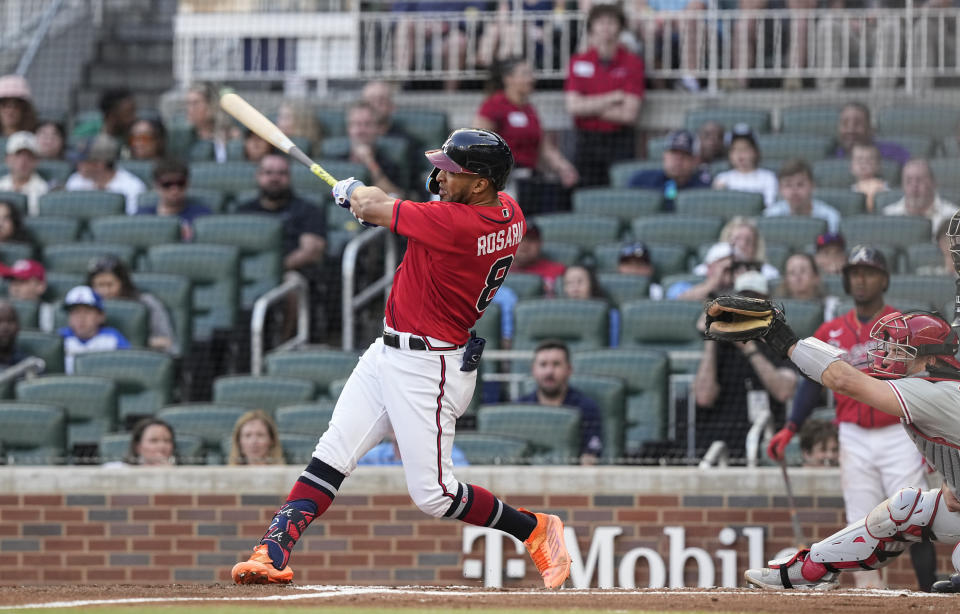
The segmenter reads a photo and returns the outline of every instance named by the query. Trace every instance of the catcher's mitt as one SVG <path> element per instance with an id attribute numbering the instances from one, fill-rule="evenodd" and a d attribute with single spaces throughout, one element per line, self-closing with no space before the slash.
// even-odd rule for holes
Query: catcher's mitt
<path id="1" fill-rule="evenodd" d="M 706 337 L 717 341 L 747 341 L 761 338 L 767 333 L 775 318 L 782 316 L 769 300 L 740 296 L 721 296 L 705 304 L 704 310 L 706 314 Z"/>

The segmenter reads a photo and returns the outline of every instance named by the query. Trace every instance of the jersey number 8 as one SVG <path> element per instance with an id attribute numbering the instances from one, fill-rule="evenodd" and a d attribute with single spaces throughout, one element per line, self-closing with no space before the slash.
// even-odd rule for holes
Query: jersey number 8
<path id="1" fill-rule="evenodd" d="M 514 259 L 514 255 L 509 255 L 501 258 L 493 263 L 486 277 L 486 285 L 479 295 L 476 304 L 477 311 L 482 313 L 491 303 L 496 292 L 503 284 Z"/>

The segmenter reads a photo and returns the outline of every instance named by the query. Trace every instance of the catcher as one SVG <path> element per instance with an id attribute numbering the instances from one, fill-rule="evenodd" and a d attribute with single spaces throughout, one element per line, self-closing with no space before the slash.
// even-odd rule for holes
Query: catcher
<path id="1" fill-rule="evenodd" d="M 746 570 L 746 583 L 764 589 L 780 590 L 787 588 L 822 590 L 837 588 L 839 571 L 881 568 L 903 552 L 909 543 L 921 541 L 960 542 L 960 503 L 954 494 L 960 486 L 960 385 L 960 364 L 955 357 L 960 344 L 957 334 L 941 316 L 926 312 L 893 312 L 876 322 L 870 335 L 876 346 L 869 351 L 873 378 L 841 360 L 843 351 L 813 337 L 800 340 L 785 322 L 782 311 L 767 300 L 724 295 L 706 304 L 707 338 L 731 341 L 763 340 L 777 353 L 790 358 L 805 376 L 835 391 L 860 400 L 886 413 L 899 417 L 910 438 L 930 464 L 945 476 L 941 490 L 902 489 L 872 510 L 865 518 L 790 557 L 768 562 L 769 568 Z M 960 592 L 960 573 L 934 584 L 935 592 Z M 953 551 L 953 566 L 960 572 L 960 545 Z"/>

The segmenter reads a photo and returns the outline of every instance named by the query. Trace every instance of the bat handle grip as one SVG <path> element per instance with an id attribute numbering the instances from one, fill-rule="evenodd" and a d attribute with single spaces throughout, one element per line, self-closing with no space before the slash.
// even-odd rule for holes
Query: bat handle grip
<path id="1" fill-rule="evenodd" d="M 318 164 L 315 163 L 310 166 L 310 170 L 318 177 L 324 181 L 332 187 L 337 183 L 337 180 L 333 177 Z"/>

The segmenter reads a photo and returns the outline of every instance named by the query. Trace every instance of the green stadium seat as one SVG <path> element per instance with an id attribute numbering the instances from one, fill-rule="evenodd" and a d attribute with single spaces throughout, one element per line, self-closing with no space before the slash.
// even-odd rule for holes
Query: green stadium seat
<path id="1" fill-rule="evenodd" d="M 318 398 L 327 398 L 327 392 L 332 382 L 348 378 L 357 365 L 359 354 L 355 352 L 329 349 L 313 349 L 305 350 L 273 352 L 266 355 L 266 366 L 268 375 L 307 380 L 314 382 Z"/>
<path id="2" fill-rule="evenodd" d="M 701 351 L 703 344 L 703 337 L 696 327 L 696 323 L 702 314 L 702 304 L 698 301 L 660 300 L 634 301 L 621 306 L 621 320 L 620 347 L 661 350 L 665 352 L 678 351 Z M 694 372 L 699 361 L 671 359 L 670 368 L 671 372 Z"/>
<path id="3" fill-rule="evenodd" d="M 180 275 L 186 277 L 192 283 L 193 327 L 191 337 L 194 341 L 211 339 L 215 329 L 231 329 L 235 326 L 239 300 L 239 272 L 240 250 L 233 246 L 194 243 L 161 245 L 149 248 L 147 258 L 150 272 Z"/>
<path id="4" fill-rule="evenodd" d="M 497 303 L 491 303 L 484 311 L 471 330 L 475 331 L 477 336 L 486 339 L 486 348 L 491 349 L 501 349 L 502 311 L 501 305 Z M 481 369 L 484 367 L 481 362 Z"/>
<path id="5" fill-rule="evenodd" d="M 561 242 L 576 245 L 585 250 L 590 250 L 599 245 L 617 240 L 620 233 L 620 221 L 616 218 L 586 214 L 570 213 L 557 213 L 538 216 L 532 221 L 540 228 L 544 241 Z"/>
<path id="6" fill-rule="evenodd" d="M 651 279 L 646 276 L 630 274 L 610 273 L 600 273 L 597 277 L 600 286 L 614 305 L 618 306 L 626 302 L 649 298 Z"/>
<path id="7" fill-rule="evenodd" d="M 665 243 L 684 246 L 689 250 L 695 250 L 701 245 L 717 242 L 723 223 L 722 219 L 716 217 L 682 216 L 678 214 L 669 214 L 636 219 L 632 225 L 633 233 L 636 240 L 651 244 L 660 244 Z"/>
<path id="8" fill-rule="evenodd" d="M 199 188 L 216 190 L 231 196 L 244 190 L 257 189 L 256 178 L 256 165 L 250 162 L 242 161 L 229 161 L 221 163 L 212 162 L 194 162 L 190 164 L 190 170 L 191 186 Z"/>
<path id="9" fill-rule="evenodd" d="M 168 355 L 153 351 L 129 349 L 81 354 L 75 358 L 75 374 L 108 378 L 117 383 L 118 403 L 118 417 L 121 423 L 125 423 L 137 416 L 152 415 L 160 408 L 171 402 L 174 371 L 173 359 Z"/>
<path id="10" fill-rule="evenodd" d="M 605 462 L 612 464 L 623 459 L 626 422 L 626 383 L 618 377 L 601 374 L 574 373 L 570 379 L 570 386 L 577 389 L 596 402 L 600 411 L 603 452 L 601 459 Z"/>
<path id="11" fill-rule="evenodd" d="M 784 272 L 786 261 L 794 252 L 789 246 L 776 244 L 766 244 L 764 252 L 765 258 L 765 262 L 773 266 L 779 271 Z"/>
<path id="12" fill-rule="evenodd" d="M 821 188 L 831 187 L 836 188 L 849 189 L 856 180 L 850 172 L 850 161 L 845 158 L 829 158 L 811 162 L 816 187 Z M 900 166 L 896 161 L 883 159 L 881 163 L 881 176 L 892 186 L 899 186 Z"/>
<path id="13" fill-rule="evenodd" d="M 45 296 L 53 300 L 62 300 L 68 291 L 74 287 L 86 284 L 86 278 L 85 274 L 54 271 L 47 271 L 46 275 L 47 291 Z"/>
<path id="14" fill-rule="evenodd" d="M 767 168 L 766 160 L 783 160 L 791 158 L 801 158 L 810 161 L 820 159 L 827 156 L 833 143 L 833 139 L 831 135 L 811 133 L 783 133 L 757 135 L 757 142 L 758 148 L 761 153 L 760 166 Z"/>
<path id="15" fill-rule="evenodd" d="M 945 303 L 953 301 L 956 294 L 956 286 L 952 276 L 934 275 L 894 274 L 891 278 L 886 297 L 891 304 L 900 307 L 903 299 L 909 299 L 927 305 L 926 309 L 940 311 Z M 953 314 L 949 313 L 949 320 Z"/>
<path id="16" fill-rule="evenodd" d="M 73 165 L 69 162 L 64 160 L 50 159 L 38 159 L 36 170 L 47 182 L 57 185 L 61 185 L 65 184 L 73 170 Z"/>
<path id="17" fill-rule="evenodd" d="M 570 266 L 578 262 L 583 251 L 579 245 L 564 242 L 554 241 L 544 241 L 541 250 L 542 256 L 546 259 L 561 263 L 566 266 Z"/>
<path id="18" fill-rule="evenodd" d="M 609 171 L 610 183 L 610 187 L 615 188 L 627 188 L 631 177 L 638 172 L 646 170 L 657 170 L 662 169 L 662 160 L 626 160 L 615 162 L 610 165 Z"/>
<path id="19" fill-rule="evenodd" d="M 458 432 L 455 437 L 454 445 L 462 451 L 471 465 L 514 465 L 526 463 L 528 444 L 526 440 L 502 435 L 493 435 L 476 432 Z"/>
<path id="20" fill-rule="evenodd" d="M 781 132 L 786 133 L 792 133 L 804 135 L 817 135 L 829 137 L 835 137 L 838 120 L 842 105 L 818 105 L 816 106 L 805 106 L 787 107 L 781 110 Z"/>
<path id="21" fill-rule="evenodd" d="M 581 416 L 579 409 L 567 407 L 557 407 L 532 404 L 499 404 L 481 406 L 477 412 L 477 431 L 482 434 L 512 437 L 523 439 L 530 443 L 531 459 L 534 464 L 575 464 L 579 462 L 581 438 L 580 429 Z"/>
<path id="22" fill-rule="evenodd" d="M 863 215 L 866 211 L 866 199 L 863 193 L 853 191 L 849 186 L 846 188 L 820 188 L 816 189 L 813 196 L 838 210 L 843 217 L 848 217 L 856 215 Z"/>
<path id="23" fill-rule="evenodd" d="M 240 249 L 241 304 L 244 309 L 252 309 L 254 302 L 265 293 L 280 283 L 283 269 L 282 243 L 283 239 L 283 221 L 277 216 L 231 214 L 229 215 L 214 215 L 198 218 L 195 222 L 195 240 L 201 243 L 231 245 Z"/>
<path id="24" fill-rule="evenodd" d="M 28 200 L 26 195 L 19 192 L 13 191 L 0 190 L 0 202 L 6 202 L 11 204 L 18 209 L 22 217 L 26 217 L 28 214 Z"/>
<path id="25" fill-rule="evenodd" d="M 129 450 L 131 437 L 130 433 L 123 432 L 121 433 L 110 433 L 103 435 L 100 439 L 98 449 L 101 463 L 112 462 L 124 462 Z M 203 440 L 199 437 L 174 432 L 175 453 L 179 464 L 201 464 L 203 460 Z"/>
<path id="26" fill-rule="evenodd" d="M 340 137 L 346 135 L 346 120 L 344 108 L 340 107 L 334 108 L 319 108 L 316 114 L 317 120 L 320 125 L 322 134 L 326 137 Z"/>
<path id="27" fill-rule="evenodd" d="M 173 324 L 180 355 L 188 355 L 191 347 L 192 335 L 191 315 L 192 311 L 192 290 L 190 280 L 183 276 L 158 273 L 141 273 L 133 273 L 133 282 L 140 291 L 150 293 L 162 302 L 169 311 Z"/>
<path id="28" fill-rule="evenodd" d="M 108 379 L 95 377 L 56 375 L 49 375 L 16 382 L 16 399 L 22 401 L 51 404 L 64 408 L 67 413 L 67 448 L 71 449 L 76 444 L 86 444 L 97 443 L 103 434 L 116 430 L 117 422 L 117 395 L 115 383 Z"/>
<path id="29" fill-rule="evenodd" d="M 771 131 L 771 115 L 769 111 L 757 109 L 735 108 L 712 107 L 688 111 L 685 116 L 684 128 L 696 134 L 700 126 L 707 121 L 716 121 L 728 129 L 738 123 L 748 123 L 755 133 L 766 133 Z"/>
<path id="30" fill-rule="evenodd" d="M 279 432 L 300 433 L 311 436 L 315 443 L 328 428 L 335 406 L 335 401 L 327 399 L 309 403 L 301 403 L 279 406 L 275 409 L 275 420 Z"/>
<path id="31" fill-rule="evenodd" d="M 64 357 L 62 337 L 55 333 L 49 333 L 36 330 L 22 330 L 17 334 L 16 347 L 19 352 L 29 356 L 35 356 L 44 360 L 46 365 L 44 372 L 47 374 L 64 373 Z"/>
<path id="32" fill-rule="evenodd" d="M 52 217 L 73 218 L 85 223 L 94 218 L 112 215 L 120 215 L 125 214 L 126 200 L 122 194 L 99 191 L 59 191 L 46 194 L 39 199 L 39 214 L 43 217 Z"/>
<path id="33" fill-rule="evenodd" d="M 694 217 L 716 217 L 726 221 L 735 216 L 742 216 L 751 217 L 761 215 L 764 207 L 763 195 L 759 193 L 728 190 L 685 190 L 678 193 L 676 200 L 676 215 Z"/>
<path id="34" fill-rule="evenodd" d="M 19 325 L 21 329 L 35 329 L 39 328 L 39 301 L 30 301 L 11 299 L 11 303 L 17 315 Z"/>
<path id="35" fill-rule="evenodd" d="M 24 219 L 24 224 L 32 237 L 41 247 L 72 242 L 79 238 L 81 222 L 75 218 L 29 217 Z"/>
<path id="36" fill-rule="evenodd" d="M 888 190 L 876 194 L 874 204 L 874 213 L 878 214 L 882 214 L 883 209 L 887 206 L 903 198 L 904 194 L 901 190 L 897 189 L 893 190 Z"/>
<path id="37" fill-rule="evenodd" d="M 888 133 L 884 132 L 876 137 L 880 140 L 893 142 L 901 146 L 909 152 L 911 158 L 927 158 L 934 154 L 936 149 L 936 141 L 932 137 L 917 134 L 903 133 Z"/>
<path id="38" fill-rule="evenodd" d="M 91 220 L 89 226 L 93 239 L 97 243 L 129 245 L 134 251 L 134 259 L 141 257 L 147 248 L 156 245 L 180 242 L 181 235 L 180 222 L 176 217 L 156 216 L 148 215 L 124 216 L 111 216 Z"/>
<path id="39" fill-rule="evenodd" d="M 930 168 L 936 179 L 938 189 L 942 191 L 956 191 L 960 190 L 960 175 L 957 171 L 960 166 L 960 158 L 936 158 L 929 161 Z"/>
<path id="40" fill-rule="evenodd" d="M 664 439 L 668 417 L 667 388 L 669 362 L 666 352 L 634 348 L 614 348 L 573 353 L 572 358 L 574 373 L 580 375 L 600 375 L 618 378 L 624 382 L 626 389 L 623 441 L 623 447 L 613 459 L 621 458 L 624 453 L 637 454 L 645 441 Z"/>
<path id="41" fill-rule="evenodd" d="M 209 463 L 212 457 L 220 460 L 221 440 L 225 435 L 230 436 L 237 420 L 250 409 L 245 407 L 208 403 L 168 405 L 156 412 L 156 417 L 165 421 L 173 428 L 176 437 L 187 435 L 199 438 L 202 442 L 199 463 L 205 457 Z"/>
<path id="42" fill-rule="evenodd" d="M 824 308 L 822 302 L 812 300 L 780 299 L 785 315 L 791 326 L 800 338 L 812 336 L 823 322 Z"/>
<path id="43" fill-rule="evenodd" d="M 943 138 L 945 130 L 952 132 L 960 120 L 960 109 L 954 106 L 914 105 L 906 106 L 898 105 L 879 110 L 876 114 L 877 132 L 884 135 L 915 135 L 936 139 Z M 890 137 L 895 141 L 897 137 Z"/>
<path id="44" fill-rule="evenodd" d="M 254 409 L 261 409 L 271 414 L 278 406 L 309 401 L 315 398 L 315 384 L 312 380 L 272 375 L 251 376 L 247 375 L 220 376 L 213 381 L 213 401 L 217 403 L 245 406 Z"/>
<path id="45" fill-rule="evenodd" d="M 17 465 L 46 465 L 63 464 L 66 457 L 67 427 L 67 411 L 60 406 L 51 404 L 6 401 L 0 403 L 0 445 L 4 450 L 7 463 Z"/>
<path id="46" fill-rule="evenodd" d="M 97 241 L 95 242 L 80 242 L 46 246 L 43 251 L 43 261 L 47 269 L 60 272 L 86 274 L 91 262 L 106 256 L 113 256 L 120 260 L 129 270 L 133 269 L 135 249 L 130 245 Z"/>
<path id="47" fill-rule="evenodd" d="M 0 261 L 8 265 L 8 266 L 21 259 L 35 259 L 35 251 L 32 245 L 25 243 L 5 242 L 0 245 Z"/>
<path id="48" fill-rule="evenodd" d="M 223 213 L 226 207 L 227 199 L 224 193 L 218 190 L 212 189 L 201 188 L 190 186 L 187 191 L 186 196 L 189 201 L 194 201 L 209 208 L 212 213 Z M 153 191 L 149 191 L 140 194 L 137 201 L 138 205 L 138 209 L 143 209 L 157 206 L 159 198 L 158 192 Z"/>
<path id="49" fill-rule="evenodd" d="M 913 244 L 930 242 L 932 234 L 930 219 L 917 216 L 885 216 L 863 215 L 859 216 L 846 217 L 842 220 L 840 229 L 846 241 L 847 245 L 851 247 L 860 244 L 868 244 L 878 246 L 892 246 L 905 251 L 908 246 Z M 889 265 L 894 266 L 896 261 L 888 261 Z"/>
<path id="50" fill-rule="evenodd" d="M 785 245 L 796 251 L 803 251 L 814 246 L 819 235 L 827 232 L 827 222 L 821 219 L 801 216 L 778 216 L 776 217 L 761 217 L 756 220 L 757 227 L 767 246 L 778 245 Z"/>
<path id="51" fill-rule="evenodd" d="M 599 187 L 578 189 L 573 192 L 572 201 L 573 212 L 578 214 L 611 217 L 619 219 L 622 225 L 627 225 L 633 218 L 652 215 L 659 213 L 662 207 L 662 192 L 655 190 L 649 190 Z"/>
<path id="52" fill-rule="evenodd" d="M 303 466 L 310 462 L 317 443 L 317 439 L 308 435 L 293 433 L 284 433 L 282 432 L 278 434 L 280 444 L 282 448 L 285 463 Z"/>
<path id="53" fill-rule="evenodd" d="M 841 274 L 822 274 L 821 279 L 822 283 L 826 291 L 827 295 L 842 297 L 846 294 L 843 288 L 843 282 Z"/>
<path id="54" fill-rule="evenodd" d="M 144 160 L 126 159 L 117 161 L 117 167 L 122 168 L 136 176 L 143 181 L 145 185 L 149 186 L 153 184 L 153 172 L 156 162 L 152 160 Z"/>
<path id="55" fill-rule="evenodd" d="M 938 245 L 931 243 L 909 245 L 906 250 L 907 264 L 906 273 L 915 273 L 919 267 L 933 267 L 942 266 L 944 262 L 943 255 Z"/>
<path id="56" fill-rule="evenodd" d="M 608 317 L 609 307 L 605 301 L 593 300 L 558 299 L 533 299 L 518 302 L 515 309 L 516 319 L 516 333 L 513 346 L 516 349 L 532 349 L 541 341 L 548 339 L 558 339 L 566 342 L 570 350 L 593 349 L 607 346 L 609 340 Z"/>
<path id="57" fill-rule="evenodd" d="M 541 298 L 544 294 L 544 282 L 542 276 L 532 273 L 525 273 L 513 272 L 508 274 L 507 278 L 504 284 L 517 294 L 518 299 L 524 299 Z"/>

